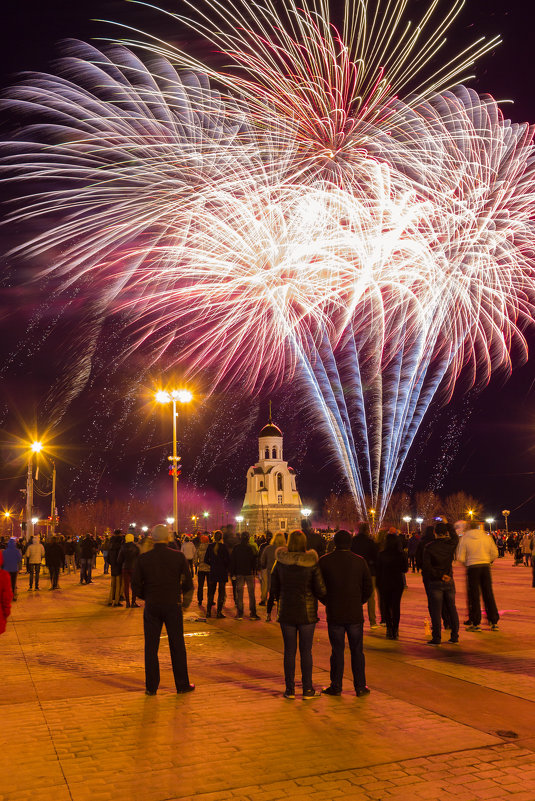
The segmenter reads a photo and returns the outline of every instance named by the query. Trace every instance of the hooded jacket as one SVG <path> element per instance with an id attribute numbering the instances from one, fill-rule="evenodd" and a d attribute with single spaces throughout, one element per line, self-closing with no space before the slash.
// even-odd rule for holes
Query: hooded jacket
<path id="1" fill-rule="evenodd" d="M 463 563 L 468 567 L 474 565 L 491 564 L 498 556 L 498 549 L 492 537 L 483 531 L 477 529 L 475 530 L 469 530 L 464 533 L 459 544 L 456 557 L 459 562 Z"/>
<path id="2" fill-rule="evenodd" d="M 25 556 L 28 560 L 30 564 L 40 564 L 45 554 L 45 550 L 43 546 L 40 542 L 38 537 L 34 535 L 33 538 L 32 543 L 28 545 L 25 552 Z"/>
<path id="3" fill-rule="evenodd" d="M 12 593 L 11 580 L 8 572 L 2 568 L 3 564 L 3 552 L 0 552 L 0 634 L 4 632 L 6 628 L 6 622 L 11 612 Z"/>
<path id="4" fill-rule="evenodd" d="M 303 625 L 318 622 L 318 598 L 324 598 L 326 594 L 325 584 L 318 563 L 318 556 L 315 550 L 309 550 L 305 552 L 289 552 L 286 546 L 276 550 L 276 560 L 272 571 L 270 595 L 279 602 L 277 622 L 295 625 Z"/>
<path id="5" fill-rule="evenodd" d="M 8 542 L 6 548 L 3 552 L 3 561 L 5 570 L 11 573 L 15 573 L 19 570 L 22 560 L 22 556 L 21 552 L 17 546 L 15 539 L 11 538 Z"/>

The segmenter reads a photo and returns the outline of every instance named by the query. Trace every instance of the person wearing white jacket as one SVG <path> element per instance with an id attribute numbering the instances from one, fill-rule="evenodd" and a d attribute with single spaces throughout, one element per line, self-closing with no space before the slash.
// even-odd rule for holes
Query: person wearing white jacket
<path id="1" fill-rule="evenodd" d="M 32 539 L 32 543 L 27 546 L 25 556 L 28 560 L 29 572 L 29 591 L 33 590 L 33 581 L 35 575 L 35 591 L 39 590 L 39 581 L 41 562 L 45 554 L 44 548 L 40 541 L 38 536 L 34 535 Z"/>
<path id="2" fill-rule="evenodd" d="M 456 556 L 456 560 L 466 565 L 467 571 L 468 599 L 470 624 L 467 629 L 471 631 L 481 631 L 480 625 L 481 621 L 480 592 L 482 596 L 486 614 L 492 630 L 498 630 L 499 614 L 493 592 L 490 568 L 492 563 L 498 556 L 498 550 L 493 538 L 483 530 L 477 529 L 466 530 L 461 537 Z"/>

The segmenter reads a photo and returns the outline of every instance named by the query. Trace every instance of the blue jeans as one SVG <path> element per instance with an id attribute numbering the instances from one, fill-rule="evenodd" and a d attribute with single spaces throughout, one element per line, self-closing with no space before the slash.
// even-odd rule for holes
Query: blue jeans
<path id="1" fill-rule="evenodd" d="M 252 575 L 236 575 L 236 605 L 239 616 L 242 616 L 244 611 L 244 585 L 247 585 L 250 615 L 256 615 L 255 584 L 255 576 L 251 574 Z"/>
<path id="2" fill-rule="evenodd" d="M 440 580 L 432 580 L 428 582 L 428 604 L 432 625 L 432 636 L 434 640 L 441 641 L 441 619 L 443 606 L 446 608 L 451 626 L 451 639 L 458 639 L 459 629 L 459 619 L 455 603 L 455 584 L 453 579 L 448 582 Z"/>
<path id="3" fill-rule="evenodd" d="M 92 574 L 92 558 L 80 558 L 80 566 L 81 570 L 80 575 L 80 583 L 90 583 Z"/>
<path id="4" fill-rule="evenodd" d="M 280 623 L 284 644 L 284 671 L 286 690 L 294 692 L 295 686 L 295 664 L 297 648 L 297 640 L 299 634 L 299 648 L 303 691 L 312 690 L 312 647 L 315 623 L 296 625 L 284 623 Z"/>
<path id="5" fill-rule="evenodd" d="M 347 636 L 351 657 L 351 665 L 355 690 L 366 687 L 365 666 L 365 659 L 363 651 L 363 623 L 345 624 L 334 624 L 328 623 L 328 634 L 332 649 L 330 661 L 330 676 L 331 686 L 338 691 L 342 690 L 344 667 L 345 636 Z"/>
<path id="6" fill-rule="evenodd" d="M 29 588 L 32 589 L 34 577 L 35 577 L 35 589 L 39 589 L 39 580 L 41 565 L 40 563 L 29 563 Z"/>

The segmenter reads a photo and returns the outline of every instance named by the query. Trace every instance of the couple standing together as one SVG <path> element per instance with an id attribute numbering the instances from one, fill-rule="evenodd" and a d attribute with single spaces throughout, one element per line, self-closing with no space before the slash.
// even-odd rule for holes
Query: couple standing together
<path id="1" fill-rule="evenodd" d="M 285 698 L 295 699 L 295 662 L 298 645 L 300 654 L 303 699 L 319 696 L 312 684 L 312 645 L 315 626 L 318 621 L 318 599 L 326 606 L 328 633 L 332 651 L 330 662 L 330 685 L 322 690 L 325 695 L 337 696 L 341 694 L 344 668 L 345 636 L 348 639 L 355 692 L 360 697 L 370 692 L 366 685 L 363 646 L 363 605 L 371 595 L 373 587 L 370 572 L 365 560 L 350 551 L 352 537 L 348 531 L 340 530 L 334 536 L 335 549 L 319 559 L 315 551 L 306 549 L 307 542 L 305 534 L 299 530 L 290 533 L 287 547 L 278 548 L 271 578 L 270 598 L 278 601 L 278 616 L 284 643 Z"/>

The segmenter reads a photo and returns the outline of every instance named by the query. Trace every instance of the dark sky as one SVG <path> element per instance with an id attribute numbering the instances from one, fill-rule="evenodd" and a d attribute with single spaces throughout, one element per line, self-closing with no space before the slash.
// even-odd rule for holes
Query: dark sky
<path id="1" fill-rule="evenodd" d="M 427 489 L 432 476 L 433 487 L 443 493 L 464 489 L 482 499 L 489 515 L 508 507 L 518 520 L 535 520 L 535 370 L 533 361 L 515 371 L 508 382 L 498 375 L 484 391 L 464 397 L 459 392 L 445 409 L 432 409 L 401 479 L 408 489 Z M 148 495 L 168 489 L 165 466 L 168 427 L 165 419 L 144 410 L 139 396 L 148 391 L 155 372 L 140 379 L 144 365 L 133 362 L 126 370 L 132 381 L 130 395 L 118 386 L 118 372 L 107 378 L 105 364 L 90 380 L 80 397 L 75 398 L 56 433 L 65 462 L 60 465 L 59 490 L 62 500 L 113 492 Z M 8 282 L 4 282 L 2 402 L 0 424 L 6 444 L 14 434 L 22 435 L 29 419 L 45 421 L 58 400 L 50 400 L 50 387 L 60 388 L 74 315 L 54 326 L 54 313 L 43 296 L 36 314 L 36 299 L 12 295 Z M 58 41 L 66 37 L 86 39 L 107 34 L 109 28 L 91 18 L 122 20 L 162 33 L 162 24 L 147 11 L 117 0 L 4 0 L 0 33 L 0 85 L 8 86 L 17 70 L 46 70 L 58 54 Z M 267 413 L 267 392 L 252 401 L 237 387 L 232 396 L 213 397 L 190 414 L 185 424 L 184 463 L 191 481 L 239 505 L 244 488 L 244 471 L 256 457 L 256 434 Z M 533 93 L 533 22 L 524 0 L 469 0 L 451 38 L 453 48 L 478 36 L 500 34 L 504 42 L 480 62 L 472 86 L 501 100 L 515 100 L 501 108 L 515 121 L 535 121 L 535 97 Z M 302 496 L 318 500 L 342 485 L 311 422 L 295 408 L 290 387 L 271 394 L 276 406 L 275 418 L 284 427 L 286 455 L 299 471 Z M 0 502 L 14 503 L 21 481 L 17 479 L 0 485 Z M 2 468 L 4 478 L 19 473 L 10 448 L 6 449 Z M 44 338 L 48 346 L 34 351 L 31 343 Z M 116 333 L 112 326 L 103 334 L 111 344 Z M 419 11 L 426 0 L 413 0 Z"/>

